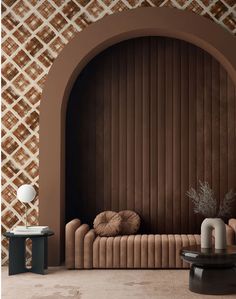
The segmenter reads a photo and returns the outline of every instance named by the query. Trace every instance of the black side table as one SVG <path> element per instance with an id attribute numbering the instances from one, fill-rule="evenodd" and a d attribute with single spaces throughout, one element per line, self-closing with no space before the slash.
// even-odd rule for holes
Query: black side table
<path id="1" fill-rule="evenodd" d="M 47 237 L 54 235 L 54 232 L 50 231 L 42 234 L 35 235 L 26 234 L 16 235 L 10 232 L 5 232 L 3 235 L 9 238 L 9 275 L 19 274 L 17 273 L 31 272 L 39 274 L 44 274 L 44 270 L 47 269 L 48 250 Z M 25 263 L 26 255 L 25 242 L 28 237 L 32 240 L 32 266 L 30 269 L 26 268 Z"/>
<path id="2" fill-rule="evenodd" d="M 194 246 L 183 247 L 180 253 L 182 259 L 191 264 L 189 280 L 189 289 L 193 292 L 202 294 L 217 295 L 236 294 L 236 246 L 227 246 L 227 249 L 223 250 L 217 250 L 213 248 L 209 249 L 204 249 L 199 246 Z"/>

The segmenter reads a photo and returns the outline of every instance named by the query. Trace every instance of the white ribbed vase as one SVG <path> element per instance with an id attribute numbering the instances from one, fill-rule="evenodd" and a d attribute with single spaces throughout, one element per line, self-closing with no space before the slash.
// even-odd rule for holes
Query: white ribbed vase
<path id="1" fill-rule="evenodd" d="M 201 248 L 211 248 L 212 246 L 212 232 L 214 228 L 215 230 L 215 249 L 226 249 L 226 228 L 225 224 L 221 218 L 207 218 L 202 222 L 201 229 Z"/>

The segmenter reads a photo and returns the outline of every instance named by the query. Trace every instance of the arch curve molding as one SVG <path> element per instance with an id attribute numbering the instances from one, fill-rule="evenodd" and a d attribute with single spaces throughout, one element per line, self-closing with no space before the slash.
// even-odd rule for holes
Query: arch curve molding
<path id="1" fill-rule="evenodd" d="M 78 75 L 90 60 L 102 51 L 110 46 L 127 39 L 143 36 L 165 36 L 184 40 L 205 50 L 219 61 L 227 71 L 236 86 L 236 39 L 229 32 L 207 19 L 189 12 L 170 8 L 140 8 L 109 16 L 91 25 L 75 37 L 63 50 L 55 61 L 51 68 L 46 81 L 40 106 L 40 146 L 39 169 L 39 224 L 49 225 L 55 232 L 55 237 L 49 242 L 49 265 L 59 265 L 64 256 L 64 235 L 65 225 L 64 221 L 65 199 L 64 193 L 65 145 L 65 119 L 67 103 L 71 89 Z"/>

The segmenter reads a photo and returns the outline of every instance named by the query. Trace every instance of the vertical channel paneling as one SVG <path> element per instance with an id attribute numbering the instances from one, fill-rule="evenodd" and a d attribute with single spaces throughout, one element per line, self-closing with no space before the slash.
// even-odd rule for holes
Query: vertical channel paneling
<path id="1" fill-rule="evenodd" d="M 224 162 L 227 161 L 228 147 L 228 140 L 226 132 L 228 131 L 227 120 L 227 114 L 228 106 L 227 108 L 228 103 L 227 94 L 227 74 L 224 69 L 220 66 L 220 173 L 221 177 L 220 182 L 220 193 L 219 195 L 221 199 L 223 198 L 227 187 L 228 174 L 227 163 Z"/>
<path id="2" fill-rule="evenodd" d="M 211 77 L 212 73 L 212 68 L 211 59 L 207 53 L 204 53 L 204 164 L 204 168 L 205 180 L 209 182 L 209 184 L 212 184 L 212 81 Z"/>
<path id="3" fill-rule="evenodd" d="M 181 145 L 181 180 L 181 230 L 183 233 L 187 233 L 189 226 L 189 218 L 188 214 L 189 206 L 189 201 L 186 195 L 186 190 L 188 190 L 189 182 L 188 184 L 189 174 L 189 116 L 188 118 L 189 112 L 189 82 L 188 69 L 189 65 L 188 48 L 188 44 L 184 43 L 181 43 L 181 72 L 180 76 L 181 80 L 180 84 L 181 88 L 181 109 L 180 113 L 181 125 L 181 141 L 180 139 Z"/>
<path id="4" fill-rule="evenodd" d="M 150 40 L 148 40 L 149 47 L 146 46 L 146 41 L 142 39 L 142 133 L 143 137 L 142 152 L 142 187 L 143 185 L 142 194 L 142 212 L 144 219 L 150 219 Z M 150 224 L 148 220 L 146 227 L 150 231 Z"/>
<path id="5" fill-rule="evenodd" d="M 108 56 L 104 64 L 103 73 L 103 81 L 102 86 L 103 84 L 104 104 L 104 109 L 103 116 L 104 120 L 103 124 L 104 136 L 104 154 L 103 152 L 104 158 L 103 156 L 104 162 L 104 174 L 103 172 L 104 180 L 104 209 L 106 210 L 110 210 L 111 208 L 111 152 L 111 76 L 110 71 L 112 63 L 112 59 L 110 54 Z"/>
<path id="6" fill-rule="evenodd" d="M 158 207 L 158 179 L 157 175 L 158 171 L 158 151 L 157 142 L 158 138 L 157 125 L 158 121 L 157 110 L 157 61 L 158 54 L 157 45 L 157 39 L 151 39 L 150 42 L 150 221 L 152 224 L 150 230 L 151 232 L 155 232 L 155 228 L 157 227 L 158 221 L 157 215 Z"/>
<path id="7" fill-rule="evenodd" d="M 198 180 L 204 181 L 204 126 L 204 73 L 204 52 L 199 49 L 197 49 L 196 54 L 196 62 L 197 60 L 196 68 L 196 72 L 197 76 L 196 81 L 196 136 L 196 161 L 197 165 L 196 180 L 196 185 Z M 201 226 L 200 225 L 202 218 L 198 216 L 197 219 L 198 226 Z"/>
<path id="8" fill-rule="evenodd" d="M 126 50 L 124 46 L 120 51 L 118 60 L 119 66 L 119 123 L 119 209 L 122 210 L 127 209 L 127 194 L 126 190 L 127 186 L 127 170 L 126 172 L 127 164 L 127 129 L 126 131 L 127 125 L 127 72 L 126 67 L 127 63 Z"/>
<path id="9" fill-rule="evenodd" d="M 127 208 L 133 210 L 135 209 L 135 152 L 135 93 L 134 95 L 135 85 L 134 75 L 135 69 L 134 42 L 132 39 L 127 46 L 126 44 L 127 69 Z"/>
<path id="10" fill-rule="evenodd" d="M 220 184 L 220 149 L 220 94 L 220 86 L 219 82 L 220 78 L 219 73 L 219 63 L 212 59 L 212 103 L 211 101 L 212 109 L 212 186 L 215 192 L 216 196 L 219 196 Z"/>
<path id="11" fill-rule="evenodd" d="M 83 129 L 87 131 L 88 137 L 84 136 L 83 131 L 79 132 L 82 137 L 81 140 L 83 144 L 83 140 L 87 146 L 88 155 L 86 153 L 86 146 L 85 148 L 78 146 L 79 150 L 79 155 L 86 158 L 88 166 L 87 173 L 87 177 L 83 176 L 79 185 L 82 190 L 86 190 L 82 196 L 82 203 L 88 214 L 89 208 L 85 202 L 90 202 L 94 199 L 94 203 L 91 207 L 92 215 L 89 214 L 89 220 L 96 212 L 96 207 L 97 203 L 96 196 L 96 109 L 92 109 L 96 104 L 96 99 L 94 96 L 94 89 L 88 89 L 87 91 L 84 86 L 85 94 L 85 98 L 78 96 L 78 101 L 82 100 L 84 105 L 85 115 L 81 115 L 83 122 Z M 86 122 L 89 122 L 90 124 L 87 130 L 86 129 Z M 79 177 L 80 178 L 82 173 L 78 169 Z M 87 103 L 86 97 L 92 100 Z M 90 190 L 89 186 L 93 186 L 92 190 Z M 77 197 L 77 193 L 73 195 Z M 88 117 L 84 116 L 87 114 Z M 94 77 L 96 74 L 94 72 Z M 84 164 L 84 168 L 86 167 Z M 80 215 L 82 214 L 80 211 Z"/>
<path id="12" fill-rule="evenodd" d="M 236 167 L 236 158 L 235 160 L 236 154 L 236 102 L 236 90 L 233 85 L 231 79 L 230 81 L 228 77 L 227 84 L 227 89 L 228 109 L 227 113 L 228 123 L 228 128 L 227 132 L 228 146 L 227 162 L 228 168 L 228 189 L 235 188 L 236 182 L 236 177 L 235 173 Z"/>
<path id="13" fill-rule="evenodd" d="M 173 40 L 169 39 L 166 39 L 165 44 L 165 76 L 165 82 L 166 80 L 165 89 L 165 100 L 166 104 L 165 111 L 165 129 L 166 149 L 166 153 L 165 166 L 166 170 L 165 189 L 165 219 L 166 223 L 165 225 L 167 233 L 171 233 L 173 226 L 173 54 L 172 50 L 173 46 Z"/>
<path id="14" fill-rule="evenodd" d="M 181 88 L 180 84 L 181 80 L 180 76 L 181 68 L 181 60 L 179 59 L 180 55 L 181 45 L 179 42 L 174 42 L 173 47 L 173 105 L 173 233 L 178 233 L 181 226 L 181 165 L 181 131 L 180 124 L 181 126 L 180 120 L 181 121 L 180 117 L 181 105 Z"/>
<path id="15" fill-rule="evenodd" d="M 206 180 L 214 187 L 216 199 L 222 199 L 227 190 L 236 187 L 236 103 L 235 88 L 224 69 L 208 54 L 194 46 L 182 41 L 161 37 L 146 37 L 126 41 L 109 48 L 90 62 L 78 78 L 72 91 L 68 107 L 67 120 L 67 180 L 66 184 L 67 204 L 66 211 L 68 220 L 76 216 L 91 224 L 96 214 L 104 210 L 113 210 L 132 209 L 142 216 L 142 231 L 157 233 L 198 233 L 200 228 L 201 217 L 194 215 L 192 204 L 185 195 L 190 186 L 196 187 L 199 180 Z"/>
<path id="16" fill-rule="evenodd" d="M 99 61 L 98 67 L 95 71 L 96 88 L 94 90 L 94 99 L 96 99 L 94 108 L 95 112 L 95 117 L 96 123 L 95 127 L 96 135 L 95 147 L 96 171 L 95 175 L 96 179 L 96 210 L 102 210 L 105 204 L 104 201 L 104 87 L 103 89 L 104 72 L 103 68 L 101 68 L 100 64 L 101 62 Z"/>
<path id="17" fill-rule="evenodd" d="M 188 55 L 189 59 L 188 66 L 189 88 L 188 87 L 189 105 L 188 115 L 189 129 L 188 131 L 189 135 L 189 150 L 188 148 L 189 154 L 189 180 L 188 184 L 191 186 L 196 187 L 196 130 L 196 82 L 197 78 L 196 73 L 196 48 L 189 46 L 188 49 Z M 193 231 L 195 226 L 196 220 L 196 216 L 192 214 L 193 206 L 189 200 L 189 226 L 191 231 Z"/>
<path id="18" fill-rule="evenodd" d="M 142 155 L 143 147 L 142 149 L 143 141 L 143 133 L 142 128 L 143 116 L 142 112 L 143 108 L 142 104 L 142 92 L 143 88 L 142 83 L 142 72 L 143 68 L 142 61 L 142 39 L 135 39 L 135 49 L 134 53 L 135 59 L 135 70 L 134 74 L 135 84 L 135 88 L 134 92 L 135 96 L 135 104 L 134 108 L 135 116 L 135 147 L 134 151 L 135 159 L 135 195 L 134 193 L 135 199 L 135 209 L 138 213 L 142 214 L 142 191 L 143 187 L 142 180 L 143 175 L 142 170 L 143 166 L 142 161 Z M 144 226 L 146 221 L 144 220 Z"/>
<path id="19" fill-rule="evenodd" d="M 111 74 L 111 79 L 112 77 L 111 84 L 111 209 L 119 210 L 119 71 L 118 54 L 119 52 L 116 46 L 114 49 L 114 55 L 112 55 Z"/>
<path id="20" fill-rule="evenodd" d="M 166 171 L 165 167 L 166 155 L 166 151 L 165 128 L 165 107 L 166 103 L 165 94 L 166 89 L 165 72 L 165 54 L 166 56 L 165 47 L 165 39 L 161 39 L 157 44 L 158 59 L 157 64 L 157 121 L 158 119 L 157 128 L 157 134 L 158 138 L 157 142 L 158 146 L 158 152 L 157 150 L 158 155 L 157 160 L 158 158 L 157 167 L 158 171 L 157 178 L 158 195 L 157 197 L 158 203 L 157 218 L 158 220 L 157 227 L 164 231 L 166 230 L 165 223 L 165 185 Z"/>

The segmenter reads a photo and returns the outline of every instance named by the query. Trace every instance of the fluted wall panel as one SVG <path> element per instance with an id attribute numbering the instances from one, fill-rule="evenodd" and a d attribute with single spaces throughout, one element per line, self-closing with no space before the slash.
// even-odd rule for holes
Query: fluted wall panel
<path id="1" fill-rule="evenodd" d="M 236 187 L 236 133 L 236 103 L 235 88 L 226 72 L 215 59 L 199 48 L 183 41 L 161 37 L 144 37 L 122 42 L 106 50 L 91 61 L 80 75 L 71 93 L 67 115 L 67 186 L 66 190 L 67 220 L 77 217 L 91 224 L 96 214 L 104 210 L 114 210 L 133 209 L 142 216 L 142 231 L 154 233 L 195 233 L 199 232 L 201 218 L 193 213 L 193 206 L 185 194 L 191 185 L 196 187 L 198 180 L 207 180 L 212 186 L 219 201 L 229 189 Z"/>

